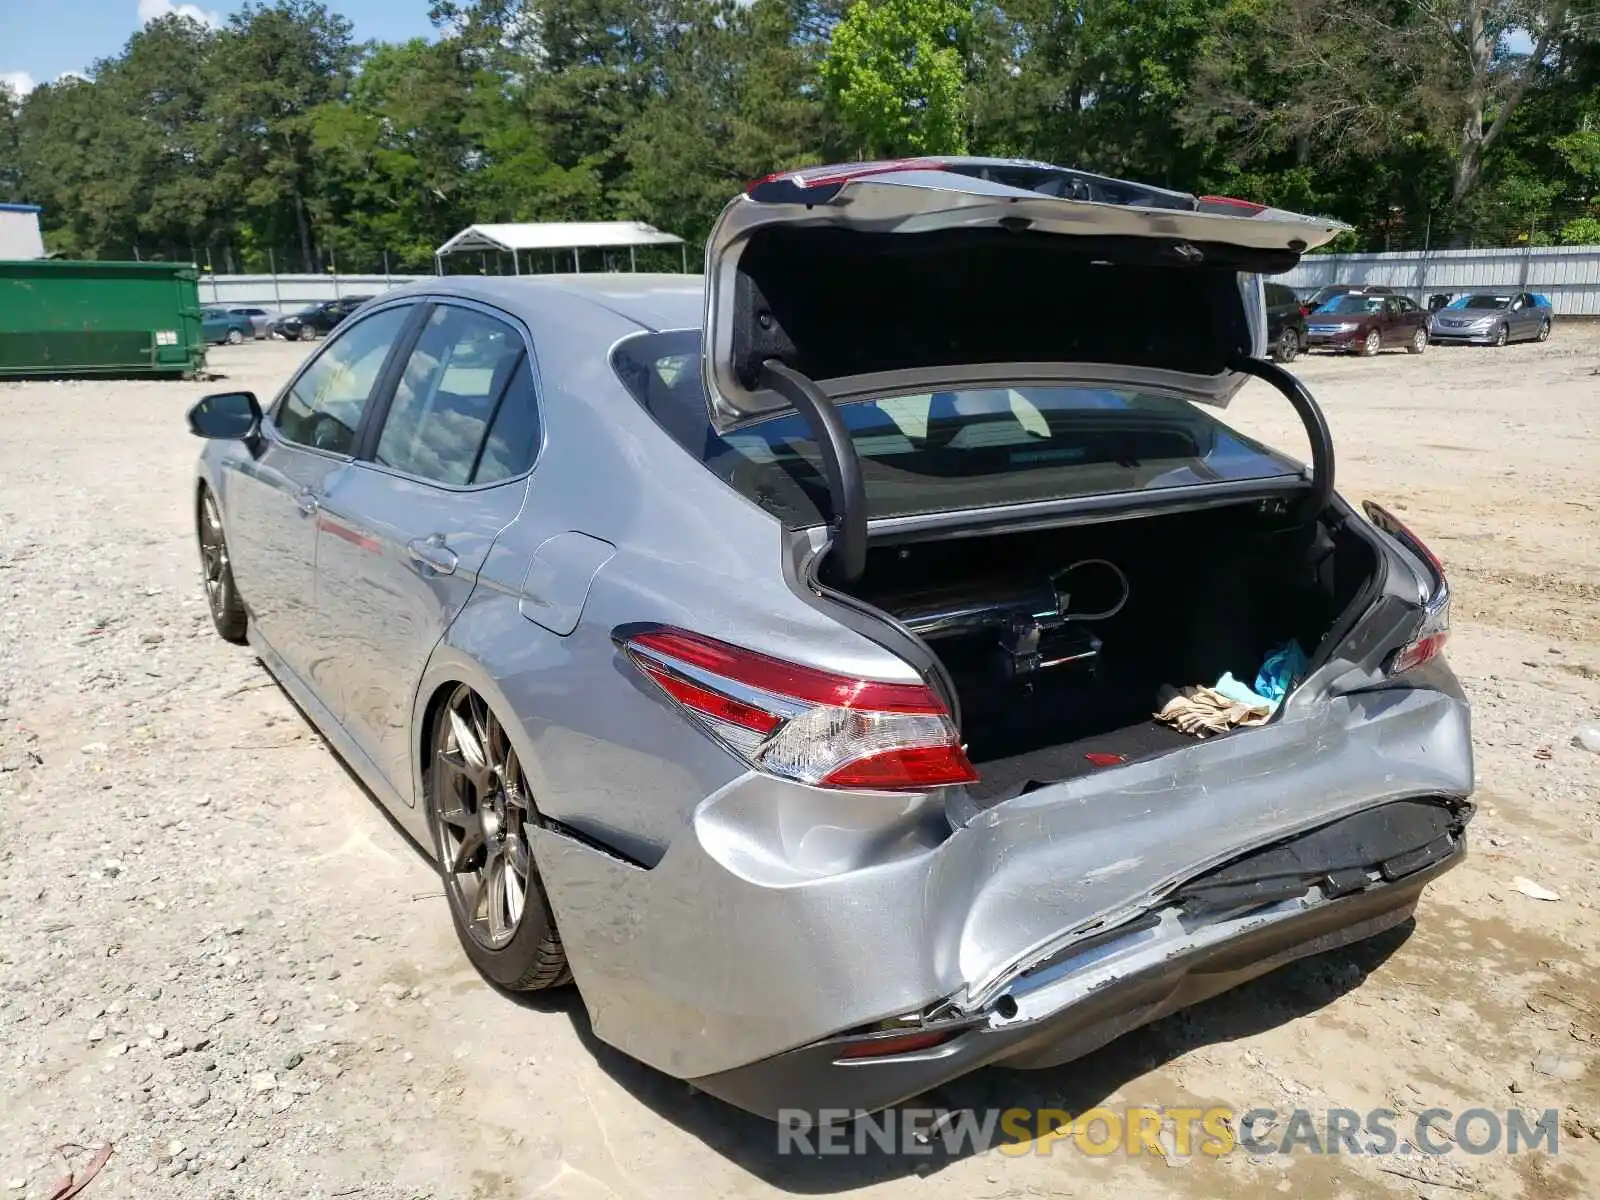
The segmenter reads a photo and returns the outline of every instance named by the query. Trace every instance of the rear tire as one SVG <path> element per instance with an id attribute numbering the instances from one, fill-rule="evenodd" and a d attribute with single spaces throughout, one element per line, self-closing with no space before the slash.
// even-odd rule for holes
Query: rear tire
<path id="1" fill-rule="evenodd" d="M 242 333 L 236 329 L 230 329 L 227 334 L 226 340 L 229 345 L 241 345 L 244 339 Z"/>
<path id="2" fill-rule="evenodd" d="M 503 726 L 484 699 L 464 684 L 454 687 L 435 720 L 424 783 L 428 821 L 437 862 L 457 936 L 468 958 L 488 980 L 507 990 L 526 991 L 548 989 L 571 980 L 564 948 L 532 855 L 530 829 L 542 823 L 518 759 Z"/>
<path id="3" fill-rule="evenodd" d="M 1379 353 L 1382 344 L 1380 331 L 1372 330 L 1359 342 L 1357 351 L 1358 355 L 1364 357 L 1374 357 Z"/>
<path id="4" fill-rule="evenodd" d="M 1272 356 L 1277 362 L 1288 363 L 1295 361 L 1301 349 L 1298 335 L 1292 327 L 1283 329 L 1273 349 Z"/>
<path id="5" fill-rule="evenodd" d="M 1427 349 L 1429 340 L 1427 330 L 1418 328 L 1407 348 L 1409 354 L 1423 354 Z"/>
<path id="6" fill-rule="evenodd" d="M 248 616 L 234 581 L 225 535 L 215 497 L 209 488 L 202 488 L 197 509 L 197 538 L 200 549 L 203 585 L 207 594 L 208 608 L 217 632 L 226 641 L 242 645 L 247 639 Z"/>

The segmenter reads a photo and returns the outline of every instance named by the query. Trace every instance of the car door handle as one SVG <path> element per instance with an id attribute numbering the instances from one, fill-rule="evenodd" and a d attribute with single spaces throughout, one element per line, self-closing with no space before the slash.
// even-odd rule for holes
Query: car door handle
<path id="1" fill-rule="evenodd" d="M 437 574 L 444 575 L 454 574 L 458 563 L 458 556 L 445 545 L 443 535 L 435 534 L 423 539 L 414 539 L 408 543 L 408 553 L 413 562 Z"/>
<path id="2" fill-rule="evenodd" d="M 296 495 L 297 508 L 303 516 L 311 516 L 317 513 L 320 503 L 316 493 L 310 487 L 304 487 Z"/>

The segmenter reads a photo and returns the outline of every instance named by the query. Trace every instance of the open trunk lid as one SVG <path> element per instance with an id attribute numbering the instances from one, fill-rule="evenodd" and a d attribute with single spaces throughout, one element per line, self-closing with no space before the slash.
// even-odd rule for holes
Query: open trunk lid
<path id="1" fill-rule="evenodd" d="M 1197 198 L 1035 163 L 972 159 L 921 159 L 799 171 L 760 181 L 726 207 L 708 239 L 704 371 L 711 421 L 721 432 L 792 407 L 763 374 L 772 363 L 804 376 L 833 402 L 864 398 L 892 389 L 1123 382 L 1224 405 L 1246 378 L 1233 364 L 1265 349 L 1265 322 L 1258 274 L 1284 271 L 1346 227 L 1339 223 L 1216 198 Z"/>

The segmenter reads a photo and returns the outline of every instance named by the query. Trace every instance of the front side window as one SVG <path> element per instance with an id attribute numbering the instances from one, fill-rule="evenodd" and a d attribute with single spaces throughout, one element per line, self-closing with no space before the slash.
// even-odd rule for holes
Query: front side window
<path id="1" fill-rule="evenodd" d="M 532 465 L 538 442 L 538 425 L 531 371 L 521 336 L 506 323 L 472 310 L 441 305 L 434 309 L 402 373 L 373 458 L 380 464 L 424 479 L 455 486 L 496 482 L 523 473 Z"/>
<path id="2" fill-rule="evenodd" d="M 409 305 L 386 310 L 348 327 L 311 362 L 287 392 L 274 419 L 279 432 L 286 440 L 341 455 L 353 453 L 356 432 L 388 355 L 413 311 Z"/>
<path id="3" fill-rule="evenodd" d="M 895 395 L 838 406 L 861 464 L 869 518 L 898 516 L 1120 492 L 1178 488 L 1228 480 L 1274 480 L 1298 477 L 1300 469 L 1180 398 L 1112 386 L 991 388 Z M 710 425 L 700 366 L 700 336 L 693 331 L 637 335 L 617 345 L 612 365 L 628 390 L 674 441 L 732 488 L 792 526 L 819 524 L 829 504 L 819 450 L 803 416 L 780 414 L 721 435 Z"/>

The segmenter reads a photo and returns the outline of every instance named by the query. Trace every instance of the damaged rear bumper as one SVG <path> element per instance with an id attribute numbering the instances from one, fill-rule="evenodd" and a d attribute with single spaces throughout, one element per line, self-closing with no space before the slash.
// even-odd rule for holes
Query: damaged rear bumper
<path id="1" fill-rule="evenodd" d="M 1460 859 L 1473 775 L 1467 706 L 1453 690 L 1398 688 L 1328 698 L 1307 715 L 1048 786 L 976 811 L 937 797 L 828 792 L 752 773 L 706 799 L 654 868 L 629 863 L 556 827 L 534 830 L 534 853 L 597 1036 L 633 1056 L 758 1113 L 799 1106 L 872 1110 L 989 1062 L 1040 1066 L 1073 1058 L 1129 1029 L 1301 956 L 1371 935 L 1406 918 L 1424 884 Z M 839 1063 L 841 1044 L 914 1014 L 962 1023 L 956 1037 L 914 1054 Z M 1319 832 L 1412 802 L 1441 815 L 1450 837 L 1409 826 L 1343 850 L 1317 849 Z M 1270 883 L 1235 877 L 1248 859 Z"/>
<path id="2" fill-rule="evenodd" d="M 1219 994 L 1302 957 L 1335 949 L 1382 933 L 1408 920 L 1425 885 L 1464 858 L 1464 842 L 1457 838 L 1445 854 L 1396 881 L 1381 883 L 1359 893 L 1330 899 L 1317 887 L 1302 896 L 1195 926 L 1178 905 L 1040 971 L 1041 983 L 1020 979 L 978 1021 L 965 1024 L 949 1040 L 929 1050 L 878 1058 L 844 1057 L 842 1053 L 860 1045 L 859 1038 L 834 1038 L 692 1082 L 704 1091 L 770 1119 L 781 1120 L 782 1111 L 867 1113 L 898 1103 L 989 1064 L 1026 1069 L 1055 1066 L 1088 1054 L 1133 1029 Z"/>

